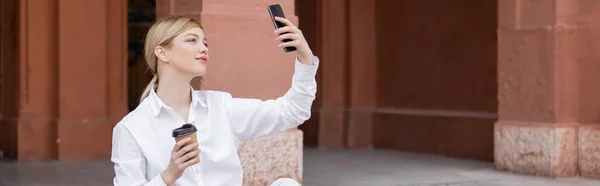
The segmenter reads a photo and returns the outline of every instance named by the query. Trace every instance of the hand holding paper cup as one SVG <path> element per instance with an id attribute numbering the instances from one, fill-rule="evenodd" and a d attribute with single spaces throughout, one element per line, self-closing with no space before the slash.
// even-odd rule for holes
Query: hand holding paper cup
<path id="1" fill-rule="evenodd" d="M 172 135 L 175 139 L 176 143 L 171 153 L 171 158 L 169 164 L 165 170 L 161 174 L 163 181 L 169 185 L 173 183 L 182 176 L 185 169 L 192 165 L 196 164 L 200 162 L 199 150 L 197 141 L 196 132 L 197 130 L 194 125 L 190 124 L 185 124 L 178 128 L 177 128 L 172 131 Z"/>
<path id="2" fill-rule="evenodd" d="M 172 136 L 175 138 L 176 142 L 178 142 L 186 138 L 191 138 L 191 141 L 188 142 L 183 145 L 185 146 L 189 144 L 197 143 L 197 138 L 196 134 L 197 130 L 195 126 L 191 124 L 184 124 L 184 125 L 180 127 L 173 130 L 172 132 Z M 195 148 L 190 151 L 193 151 L 198 149 L 197 145 Z M 193 158 L 199 158 L 199 156 L 197 155 Z"/>

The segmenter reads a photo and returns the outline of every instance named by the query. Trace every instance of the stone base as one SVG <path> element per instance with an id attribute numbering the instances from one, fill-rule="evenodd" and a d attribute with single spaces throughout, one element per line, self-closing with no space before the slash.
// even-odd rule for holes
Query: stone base
<path id="1" fill-rule="evenodd" d="M 600 179 L 600 125 L 594 125 L 592 126 L 580 126 L 579 131 L 579 145 L 580 149 L 579 164 L 580 175 L 584 177 Z"/>
<path id="2" fill-rule="evenodd" d="M 248 141 L 241 145 L 239 152 L 241 162 L 244 172 L 244 177 L 243 186 L 262 186 L 269 185 L 278 178 L 291 178 L 301 183 L 302 175 L 303 132 L 298 129 L 292 129 L 286 132 L 272 136 Z"/>
<path id="3" fill-rule="evenodd" d="M 578 167 L 578 130 L 577 126 L 569 127 L 555 126 L 551 124 L 547 124 L 506 121 L 499 121 L 495 123 L 494 134 L 494 143 L 495 149 L 494 156 L 496 168 L 502 170 L 506 170 L 517 173 L 541 176 L 558 177 L 567 177 L 576 176 Z"/>

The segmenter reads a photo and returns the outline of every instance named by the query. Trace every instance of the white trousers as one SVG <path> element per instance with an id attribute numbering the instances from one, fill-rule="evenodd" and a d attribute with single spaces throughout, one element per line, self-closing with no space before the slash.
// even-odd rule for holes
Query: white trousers
<path id="1" fill-rule="evenodd" d="M 271 186 L 301 186 L 297 181 L 289 178 L 279 178 L 270 185 Z"/>

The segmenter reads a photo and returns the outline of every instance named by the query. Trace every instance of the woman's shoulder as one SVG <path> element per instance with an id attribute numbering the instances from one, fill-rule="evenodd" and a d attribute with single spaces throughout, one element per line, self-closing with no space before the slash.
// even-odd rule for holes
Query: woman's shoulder
<path id="1" fill-rule="evenodd" d="M 136 125 L 140 123 L 145 123 L 145 121 L 149 119 L 146 119 L 151 116 L 152 112 L 149 105 L 147 100 L 144 100 L 133 110 L 128 113 L 119 121 L 115 127 L 119 127 L 118 126 L 126 128 L 135 127 L 134 125 Z"/>

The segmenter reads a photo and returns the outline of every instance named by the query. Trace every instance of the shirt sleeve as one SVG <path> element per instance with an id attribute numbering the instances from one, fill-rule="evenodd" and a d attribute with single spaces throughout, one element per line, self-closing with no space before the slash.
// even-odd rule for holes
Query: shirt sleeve
<path id="1" fill-rule="evenodd" d="M 225 101 L 230 114 L 232 129 L 239 140 L 243 141 L 254 138 L 257 138 L 281 132 L 298 126 L 310 118 L 311 114 L 311 107 L 316 95 L 316 89 L 317 87 L 315 78 L 319 63 L 319 59 L 315 56 L 311 65 L 307 65 L 299 62 L 297 57 L 295 61 L 295 68 L 290 89 L 283 96 L 276 99 L 263 101 L 258 99 L 238 98 L 232 98 L 228 93 Z"/>
<path id="2" fill-rule="evenodd" d="M 113 130 L 112 149 L 111 161 L 114 163 L 115 177 L 113 180 L 114 186 L 166 186 L 165 182 L 162 180 L 162 176 L 159 174 L 149 181 L 145 179 L 146 173 L 146 161 L 140 149 L 129 130 L 120 124 L 117 124 Z"/>

